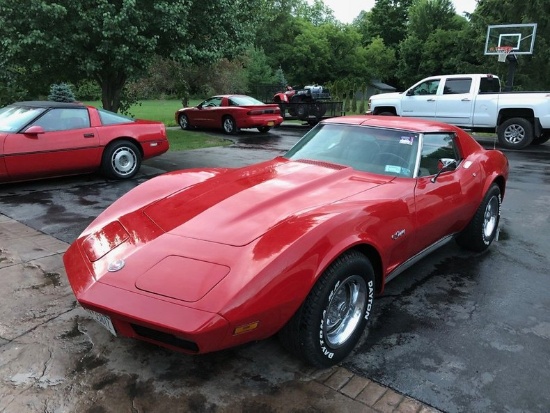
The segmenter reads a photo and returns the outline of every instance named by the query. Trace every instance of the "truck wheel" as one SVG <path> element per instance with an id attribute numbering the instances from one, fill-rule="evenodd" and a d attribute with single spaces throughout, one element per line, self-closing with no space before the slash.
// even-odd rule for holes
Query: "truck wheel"
<path id="1" fill-rule="evenodd" d="M 378 115 L 383 116 L 395 116 L 395 114 L 391 112 L 387 111 L 382 112 L 378 113 Z"/>
<path id="2" fill-rule="evenodd" d="M 546 132 L 544 132 L 541 136 L 537 137 L 535 137 L 531 143 L 531 145 L 539 145 L 543 144 L 549 140 L 550 138 L 550 133 Z"/>
<path id="3" fill-rule="evenodd" d="M 298 357 L 317 367 L 322 368 L 333 366 L 345 358 L 354 348 L 362 334 L 372 313 L 375 288 L 375 276 L 373 268 L 367 257 L 356 251 L 348 251 L 342 255 L 331 264 L 320 277 L 301 306 L 296 313 L 279 333 L 279 338 L 283 347 Z"/>
<path id="4" fill-rule="evenodd" d="M 499 142 L 504 148 L 511 149 L 521 149 L 529 145 L 534 140 L 533 125 L 527 119 L 521 118 L 511 118 L 499 125 L 497 132 Z"/>

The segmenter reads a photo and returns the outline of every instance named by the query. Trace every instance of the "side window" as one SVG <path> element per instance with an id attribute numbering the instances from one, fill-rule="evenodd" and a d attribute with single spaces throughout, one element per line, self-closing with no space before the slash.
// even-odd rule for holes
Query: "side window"
<path id="1" fill-rule="evenodd" d="M 443 94 L 462 94 L 469 93 L 471 88 L 472 80 L 471 78 L 465 78 L 463 79 L 447 79 L 445 83 Z"/>
<path id="2" fill-rule="evenodd" d="M 418 176 L 427 176 L 436 174 L 438 171 L 438 161 L 442 158 L 448 158 L 460 160 L 460 156 L 455 143 L 454 137 L 455 135 L 451 133 L 446 133 L 442 134 L 425 134 L 423 137 L 423 141 L 419 172 Z"/>
<path id="3" fill-rule="evenodd" d="M 214 97 L 207 100 L 203 103 L 203 107 L 217 107 L 221 106 L 222 100 L 222 98 L 220 97 Z"/>
<path id="4" fill-rule="evenodd" d="M 59 131 L 83 128 L 91 126 L 87 110 L 86 108 L 65 109 L 59 108 L 55 108 L 48 111 L 33 123 L 33 125 L 42 126 L 45 131 Z"/>
<path id="5" fill-rule="evenodd" d="M 434 79 L 436 80 L 429 80 L 421 83 L 411 90 L 412 94 L 413 95 L 417 96 L 418 95 L 435 95 L 437 92 L 440 81 L 439 79 Z"/>
<path id="6" fill-rule="evenodd" d="M 498 78 L 490 77 L 482 77 L 480 81 L 480 89 L 479 93 L 496 93 L 500 92 L 500 83 Z"/>

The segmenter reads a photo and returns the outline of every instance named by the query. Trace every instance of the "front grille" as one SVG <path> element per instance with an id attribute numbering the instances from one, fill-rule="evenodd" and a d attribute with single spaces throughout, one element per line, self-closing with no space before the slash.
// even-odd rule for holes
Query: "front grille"
<path id="1" fill-rule="evenodd" d="M 183 349 L 187 351 L 198 353 L 199 349 L 196 343 L 177 337 L 174 335 L 149 328 L 135 324 L 131 324 L 131 326 L 135 332 L 137 334 L 142 337 L 150 339 L 165 344 Z"/>

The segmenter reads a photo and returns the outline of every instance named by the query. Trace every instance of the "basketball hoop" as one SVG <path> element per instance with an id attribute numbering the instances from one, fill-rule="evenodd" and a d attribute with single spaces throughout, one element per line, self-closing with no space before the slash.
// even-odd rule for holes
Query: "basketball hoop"
<path id="1" fill-rule="evenodd" d="M 508 46 L 499 46 L 494 48 L 496 49 L 495 50 L 498 54 L 498 61 L 501 62 L 505 62 L 508 55 L 512 52 L 513 48 L 514 47 Z"/>

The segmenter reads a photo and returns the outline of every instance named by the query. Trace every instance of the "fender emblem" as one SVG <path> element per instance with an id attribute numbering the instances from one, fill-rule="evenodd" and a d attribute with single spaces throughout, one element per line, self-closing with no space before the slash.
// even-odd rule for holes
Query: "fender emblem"
<path id="1" fill-rule="evenodd" d="M 396 232 L 392 235 L 392 239 L 395 240 L 396 240 L 404 235 L 406 231 L 403 229 Z"/>

